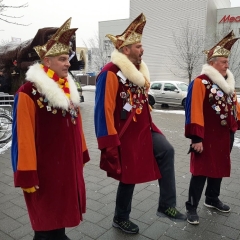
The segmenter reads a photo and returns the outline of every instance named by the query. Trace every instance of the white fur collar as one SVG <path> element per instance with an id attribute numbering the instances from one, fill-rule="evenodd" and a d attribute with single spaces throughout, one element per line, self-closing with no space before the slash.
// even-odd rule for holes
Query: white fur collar
<path id="1" fill-rule="evenodd" d="M 26 74 L 26 80 L 31 82 L 34 83 L 37 88 L 38 91 L 45 96 L 52 105 L 54 107 L 60 108 L 63 109 L 68 110 L 70 103 L 69 99 L 66 96 L 62 89 L 59 88 L 57 83 L 53 80 L 47 76 L 47 75 L 38 62 L 31 66 L 30 67 Z M 80 97 L 75 84 L 74 81 L 70 75 L 68 75 L 67 80 L 68 78 L 70 93 L 70 98 L 73 103 L 75 106 L 79 106 L 80 101 Z"/>
<path id="2" fill-rule="evenodd" d="M 217 70 L 213 67 L 208 64 L 203 65 L 203 66 L 201 74 L 205 74 L 206 75 L 216 84 L 227 94 L 232 94 L 235 90 L 235 80 L 233 75 L 229 69 L 227 71 L 227 79 L 226 79 L 220 74 L 218 70 Z"/>
<path id="3" fill-rule="evenodd" d="M 111 61 L 120 68 L 121 71 L 126 78 L 135 84 L 141 87 L 143 87 L 145 84 L 145 78 L 149 83 L 150 81 L 150 75 L 147 66 L 143 61 L 141 62 L 139 70 L 136 67 L 127 57 L 127 56 L 121 53 L 117 50 L 116 49 L 112 52 L 111 57 Z"/>

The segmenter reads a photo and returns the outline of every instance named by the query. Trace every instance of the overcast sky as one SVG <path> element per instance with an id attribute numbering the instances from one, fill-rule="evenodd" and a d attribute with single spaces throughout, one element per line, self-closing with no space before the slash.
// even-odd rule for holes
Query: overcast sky
<path id="1" fill-rule="evenodd" d="M 129 18 L 130 0 L 123 0 L 119 1 L 113 0 L 82 0 L 78 1 L 74 0 L 61 1 L 57 0 L 43 0 L 39 1 L 33 0 L 5 0 L 2 2 L 6 5 L 19 5 L 28 2 L 29 7 L 21 9 L 10 9 L 3 13 L 12 16 L 24 16 L 16 21 L 20 22 L 18 23 L 31 24 L 27 27 L 14 25 L 5 23 L 0 20 L 0 30 L 5 30 L 0 32 L 0 40 L 11 40 L 11 37 L 21 38 L 23 40 L 27 40 L 33 38 L 39 28 L 48 27 L 59 27 L 70 17 L 72 17 L 72 22 L 71 27 L 78 28 L 77 35 L 77 46 L 83 46 L 83 41 L 87 42 L 88 40 L 96 35 L 98 31 L 98 22 L 103 21 Z M 240 0 L 231 0 L 232 7 L 240 7 Z"/>

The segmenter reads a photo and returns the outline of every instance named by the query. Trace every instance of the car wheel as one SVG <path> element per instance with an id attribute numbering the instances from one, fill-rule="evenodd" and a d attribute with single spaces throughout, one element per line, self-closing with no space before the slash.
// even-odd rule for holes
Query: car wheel
<path id="1" fill-rule="evenodd" d="M 152 95 L 148 95 L 148 101 L 150 106 L 153 107 L 154 103 L 155 105 L 155 100 Z"/>
<path id="2" fill-rule="evenodd" d="M 185 110 L 186 104 L 186 97 L 184 100 L 183 98 L 182 105 L 184 108 Z"/>

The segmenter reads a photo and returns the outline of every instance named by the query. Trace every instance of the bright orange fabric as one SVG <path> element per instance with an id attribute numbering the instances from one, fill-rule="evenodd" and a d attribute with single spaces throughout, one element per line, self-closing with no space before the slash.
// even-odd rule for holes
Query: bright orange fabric
<path id="1" fill-rule="evenodd" d="M 113 72 L 109 71 L 108 70 L 107 76 L 105 90 L 104 108 L 105 110 L 106 123 L 108 132 L 109 135 L 113 135 L 117 134 L 117 132 L 114 126 L 114 115 L 113 117 L 114 110 L 116 106 L 116 98 L 118 89 L 118 85 L 119 85 L 117 76 Z"/>
<path id="2" fill-rule="evenodd" d="M 195 123 L 203 127 L 204 127 L 204 122 L 203 107 L 203 103 L 205 95 L 206 88 L 204 84 L 202 83 L 202 79 L 198 78 L 197 77 L 194 81 L 194 83 L 192 92 L 192 96 L 191 113 L 191 123 Z"/>
<path id="3" fill-rule="evenodd" d="M 17 169 L 21 171 L 32 170 L 36 170 L 37 168 L 36 154 L 35 141 L 35 120 L 34 122 L 35 114 L 35 106 L 32 100 L 29 96 L 22 92 L 21 93 L 20 91 L 18 100 L 17 117 L 17 129 L 18 151 L 18 164 Z"/>
<path id="4" fill-rule="evenodd" d="M 85 138 L 82 125 L 82 120 L 80 112 L 80 108 L 79 107 L 79 112 L 78 117 L 80 125 L 79 130 L 81 135 L 82 143 L 82 152 L 86 151 L 87 149 L 86 141 Z"/>

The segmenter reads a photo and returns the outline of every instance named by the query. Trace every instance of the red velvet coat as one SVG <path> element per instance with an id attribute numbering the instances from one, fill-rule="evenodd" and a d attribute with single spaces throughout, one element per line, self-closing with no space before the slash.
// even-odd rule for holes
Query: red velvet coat
<path id="1" fill-rule="evenodd" d="M 191 153 L 190 171 L 194 175 L 200 175 L 214 178 L 229 177 L 231 168 L 230 155 L 230 132 L 235 132 L 238 128 L 239 120 L 239 116 L 237 100 L 234 90 L 234 78 L 230 71 L 228 71 L 228 78 L 225 80 L 212 66 L 204 65 L 203 70 L 204 74 L 196 78 L 189 86 L 186 104 L 186 117 L 185 136 L 192 139 L 197 136 L 202 139 L 203 147 L 203 153 Z"/>
<path id="2" fill-rule="evenodd" d="M 35 231 L 44 231 L 67 227 L 73 227 L 79 224 L 82 219 L 82 215 L 86 210 L 86 197 L 85 186 L 83 176 L 83 164 L 89 160 L 89 158 L 82 129 L 81 117 L 79 112 L 75 118 L 76 124 L 72 124 L 72 118 L 69 112 L 65 111 L 68 100 L 63 92 L 53 80 L 49 78 L 38 65 L 34 65 L 27 73 L 28 80 L 32 81 L 25 84 L 20 88 L 15 97 L 14 106 L 13 138 L 12 143 L 12 161 L 14 173 L 14 181 L 16 187 L 29 188 L 38 184 L 39 188 L 35 193 L 28 193 L 24 192 L 25 199 L 32 226 Z M 70 90 L 70 95 L 76 110 L 78 108 L 79 97 L 73 80 L 69 78 Z M 51 110 L 46 107 L 52 102 Z M 41 94 L 37 90 L 41 88 Z"/>
<path id="3" fill-rule="evenodd" d="M 108 176 L 112 177 L 124 183 L 132 184 L 145 182 L 155 180 L 160 178 L 160 174 L 153 152 L 153 148 L 151 131 L 161 132 L 153 123 L 148 104 L 146 91 L 143 87 L 139 86 L 140 82 L 134 81 L 134 76 L 131 80 L 121 76 L 120 72 L 127 78 L 129 74 L 125 67 L 130 65 L 132 75 L 137 74 L 141 74 L 138 79 L 144 78 L 142 73 L 138 71 L 136 67 L 121 53 L 114 53 L 111 58 L 116 64 L 110 63 L 106 65 L 97 78 L 95 106 L 95 129 L 99 148 L 101 152 L 102 161 L 104 157 L 109 160 L 113 154 L 115 159 L 112 164 L 113 168 L 119 162 L 121 166 L 121 174 L 108 171 Z M 119 134 L 131 113 L 126 111 L 126 115 L 124 119 L 121 118 L 121 113 L 126 102 L 136 108 L 136 112 L 129 125 L 121 138 L 119 138 Z M 140 71 L 145 72 L 140 66 Z M 119 154 L 116 152 L 118 147 Z"/>

